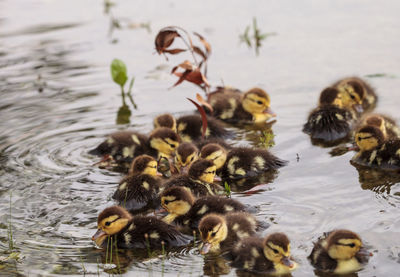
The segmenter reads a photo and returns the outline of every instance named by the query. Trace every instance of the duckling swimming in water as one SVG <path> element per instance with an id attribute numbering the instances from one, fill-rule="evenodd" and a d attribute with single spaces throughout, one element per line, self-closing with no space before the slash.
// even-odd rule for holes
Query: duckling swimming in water
<path id="1" fill-rule="evenodd" d="M 180 140 L 178 135 L 170 129 L 163 127 L 155 130 L 148 137 L 139 133 L 130 131 L 122 131 L 111 134 L 108 138 L 94 149 L 88 152 L 91 154 L 104 156 L 109 154 L 117 163 L 124 164 L 130 164 L 134 158 L 140 155 L 145 154 L 155 157 L 171 157 L 175 150 L 179 146 Z"/>
<path id="2" fill-rule="evenodd" d="M 180 172 L 186 173 L 187 170 L 193 162 L 197 160 L 199 156 L 199 151 L 197 147 L 193 144 L 188 142 L 184 142 L 180 144 L 176 150 L 175 155 L 175 166 L 178 170 Z"/>
<path id="3" fill-rule="evenodd" d="M 195 197 L 210 195 L 214 195 L 223 194 L 224 192 L 223 188 L 217 184 L 213 184 L 213 182 L 216 177 L 216 168 L 212 161 L 201 159 L 192 163 L 187 174 L 182 174 L 172 178 L 162 185 L 165 189 L 174 186 L 180 186 L 188 188 L 192 192 Z"/>
<path id="4" fill-rule="evenodd" d="M 169 213 L 163 220 L 166 222 L 171 224 L 173 222 L 184 227 L 188 227 L 192 230 L 197 230 L 200 219 L 207 214 L 212 213 L 225 214 L 231 212 L 246 211 L 246 207 L 241 203 L 233 199 L 221 196 L 206 196 L 195 199 L 189 190 L 183 187 L 173 186 L 163 191 L 161 195 L 161 206 Z"/>
<path id="5" fill-rule="evenodd" d="M 176 120 L 174 116 L 172 114 L 166 113 L 167 114 L 162 114 L 155 117 L 153 121 L 154 130 L 155 129 L 162 127 L 165 127 L 170 129 L 174 131 L 175 132 L 177 131 L 176 124 Z"/>
<path id="6" fill-rule="evenodd" d="M 205 254 L 209 252 L 214 253 L 229 250 L 241 239 L 255 235 L 257 224 L 256 219 L 250 214 L 243 212 L 236 212 L 234 213 L 230 213 L 226 215 L 212 214 L 207 215 L 202 218 L 199 224 L 199 228 L 200 236 L 203 242 L 201 250 L 200 249 L 201 254 Z"/>
<path id="7" fill-rule="evenodd" d="M 315 243 L 312 251 L 308 258 L 313 266 L 318 270 L 338 274 L 344 274 L 354 272 L 360 270 L 363 264 L 368 263 L 369 256 L 373 255 L 364 248 L 360 237 L 354 232 L 347 230 L 336 230 L 326 233 Z"/>
<path id="8" fill-rule="evenodd" d="M 290 242 L 287 236 L 283 233 L 271 233 L 264 238 L 254 237 L 247 237 L 240 240 L 238 244 L 234 246 L 229 255 L 232 260 L 231 265 L 240 269 L 256 273 L 268 273 L 276 275 L 287 274 L 294 270 L 298 264 L 291 260 L 290 253 Z"/>
<path id="9" fill-rule="evenodd" d="M 120 183 L 112 198 L 116 200 L 121 205 L 131 212 L 151 208 L 156 208 L 159 204 L 159 200 L 158 195 L 161 183 L 161 181 L 157 176 L 157 162 L 153 157 L 146 155 L 141 155 L 134 159 L 128 176 L 123 178 Z"/>
<path id="10" fill-rule="evenodd" d="M 213 162 L 216 167 L 216 171 L 219 175 L 225 163 L 227 158 L 228 152 L 225 147 L 217 143 L 211 143 L 204 145 L 201 149 L 200 154 L 200 158 L 213 161 Z"/>
<path id="11" fill-rule="evenodd" d="M 98 247 L 106 248 L 108 242 L 106 238 L 113 236 L 116 241 L 118 248 L 142 248 L 161 249 L 163 241 L 166 247 L 175 247 L 184 246 L 190 243 L 191 239 L 190 237 L 181 233 L 174 227 L 153 216 L 137 216 L 133 217 L 127 210 L 119 206 L 113 206 L 107 208 L 100 213 L 98 217 L 98 231 L 93 235 L 92 239 Z"/>
<path id="12" fill-rule="evenodd" d="M 211 105 L 213 109 L 212 114 L 217 118 L 232 123 L 237 123 L 241 122 L 248 123 L 253 123 L 264 122 L 276 115 L 270 110 L 270 97 L 265 91 L 259 88 L 253 88 L 244 93 L 242 93 L 238 90 L 226 88 L 219 88 L 218 90 L 209 94 L 208 99 L 209 104 Z M 211 113 L 206 106 L 205 110 Z"/>
<path id="13" fill-rule="evenodd" d="M 360 165 L 372 167 L 376 167 L 381 169 L 398 171 L 400 168 L 400 139 L 390 139 L 385 141 L 385 136 L 379 128 L 372 126 L 368 125 L 359 129 L 355 135 L 355 142 L 359 148 L 359 152 L 352 158 L 352 162 Z"/>
<path id="14" fill-rule="evenodd" d="M 373 113 L 374 114 L 368 114 L 362 117 L 358 128 L 367 125 L 373 126 L 379 128 L 382 132 L 385 138 L 385 140 L 399 138 L 400 136 L 400 128 L 396 125 L 396 121 L 393 119 L 385 115 Z"/>

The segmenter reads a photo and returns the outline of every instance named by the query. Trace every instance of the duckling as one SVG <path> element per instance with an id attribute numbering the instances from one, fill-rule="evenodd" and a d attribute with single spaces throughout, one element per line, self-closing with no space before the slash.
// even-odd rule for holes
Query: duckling
<path id="1" fill-rule="evenodd" d="M 340 92 L 342 96 L 342 101 L 346 107 L 346 105 L 351 105 L 351 102 L 356 101 L 360 103 L 362 108 L 357 110 L 359 113 L 372 110 L 376 105 L 377 100 L 377 96 L 372 87 L 367 83 L 363 80 L 357 77 L 348 77 L 350 78 L 345 78 L 336 82 L 331 86 L 337 88 Z"/>
<path id="2" fill-rule="evenodd" d="M 311 253 L 308 258 L 313 266 L 318 270 L 326 272 L 330 272 L 338 274 L 344 274 L 354 272 L 360 270 L 363 264 L 367 263 L 369 258 L 373 254 L 364 249 L 360 236 L 350 230 L 336 230 L 326 233 L 315 242 Z"/>
<path id="3" fill-rule="evenodd" d="M 113 206 L 107 208 L 100 213 L 98 217 L 98 231 L 91 237 L 98 247 L 106 248 L 108 241 L 105 239 L 114 235 L 118 248 L 147 248 L 147 247 L 160 249 L 163 241 L 166 247 L 175 247 L 184 246 L 190 243 L 191 239 L 190 237 L 181 233 L 174 227 L 153 216 L 137 216 L 133 217 L 127 210 L 119 206 Z"/>
<path id="4" fill-rule="evenodd" d="M 257 148 L 239 147 L 235 147 L 228 152 L 226 160 L 224 165 L 221 171 L 221 175 L 225 178 L 234 179 L 238 179 L 248 177 L 254 177 L 263 173 L 263 172 L 281 167 L 287 164 L 287 161 L 282 160 L 278 158 L 265 149 Z"/>
<path id="5" fill-rule="evenodd" d="M 176 132 L 177 130 L 176 126 L 177 126 L 175 117 L 172 115 L 168 113 L 160 115 L 154 118 L 153 123 L 154 129 L 156 129 L 162 127 L 166 127 Z"/>
<path id="6" fill-rule="evenodd" d="M 400 128 L 396 125 L 396 121 L 393 119 L 385 115 L 379 114 L 374 114 L 376 113 L 372 114 L 368 114 L 361 118 L 360 122 L 359 127 L 367 125 L 374 126 L 380 129 L 382 132 L 384 136 L 385 140 L 388 139 L 400 138 Z"/>
<path id="7" fill-rule="evenodd" d="M 209 94 L 208 101 L 213 108 L 212 115 L 222 120 L 233 123 L 246 122 L 257 123 L 265 121 L 276 115 L 270 110 L 270 97 L 265 91 L 259 88 L 253 88 L 245 93 L 241 93 L 240 91 L 232 89 L 221 88 L 216 91 Z M 206 106 L 205 110 L 211 113 Z"/>
<path id="8" fill-rule="evenodd" d="M 124 177 L 121 181 L 117 189 L 112 197 L 114 199 L 121 205 L 131 212 L 144 209 L 145 208 L 155 208 L 159 202 L 158 194 L 161 183 L 160 179 L 157 176 L 157 162 L 153 157 L 146 155 L 142 155 L 135 158 L 133 162 L 128 176 Z"/>
<path id="9" fill-rule="evenodd" d="M 303 127 L 303 132 L 310 135 L 311 139 L 316 140 L 320 140 L 324 142 L 333 142 L 348 138 L 358 119 L 357 114 L 353 109 L 347 109 L 343 103 L 338 89 L 329 87 L 323 90 L 321 93 L 319 101 L 319 106 L 310 113 L 306 123 Z M 357 106 L 356 102 L 350 104 Z"/>
<path id="10" fill-rule="evenodd" d="M 212 161 L 201 159 L 196 161 L 191 165 L 187 174 L 182 174 L 172 178 L 166 182 L 163 186 L 165 189 L 174 186 L 180 186 L 188 188 L 192 192 L 195 197 L 210 195 L 222 194 L 224 190 L 222 187 L 216 184 L 213 184 L 214 179 L 218 179 L 216 175 L 216 168 Z"/>
<path id="11" fill-rule="evenodd" d="M 225 215 L 221 215 L 212 213 L 207 215 L 202 218 L 199 224 L 199 228 L 200 236 L 203 242 L 200 252 L 205 255 L 207 252 L 216 253 L 229 250 L 241 239 L 255 235 L 257 222 L 253 216 L 244 212 L 235 212 Z"/>
<path id="12" fill-rule="evenodd" d="M 199 151 L 197 147 L 193 144 L 188 142 L 184 142 L 180 144 L 176 150 L 175 155 L 175 166 L 178 170 L 180 172 L 186 173 L 187 170 L 192 163 L 197 160 L 199 155 Z"/>
<path id="13" fill-rule="evenodd" d="M 192 230 L 197 230 L 200 219 L 207 214 L 214 213 L 225 214 L 231 212 L 246 211 L 246 207 L 242 203 L 230 198 L 219 196 L 206 196 L 195 199 L 189 190 L 183 187 L 173 186 L 163 191 L 161 195 L 161 206 L 169 213 L 163 220 L 166 222 L 171 224 L 173 222 L 184 227 L 188 227 Z"/>
<path id="14" fill-rule="evenodd" d="M 378 128 L 373 126 L 368 125 L 361 128 L 356 132 L 355 137 L 355 142 L 359 148 L 359 152 L 357 152 L 351 161 L 364 166 L 375 167 L 382 169 L 390 170 L 394 170 L 398 171 L 400 168 L 400 139 L 390 139 L 385 141 L 385 137 L 382 131 Z"/>
<path id="15" fill-rule="evenodd" d="M 121 164 L 128 163 L 130 164 L 134 158 L 140 155 L 145 154 L 155 157 L 165 157 L 170 158 L 175 151 L 175 149 L 179 146 L 180 140 L 178 135 L 170 129 L 163 127 L 154 130 L 148 138 L 144 135 L 130 131 L 122 131 L 111 134 L 107 139 L 94 149 L 88 152 L 91 154 L 104 156 L 105 155 L 110 155 L 116 162 Z"/>
<path id="16" fill-rule="evenodd" d="M 250 237 L 244 238 L 230 251 L 229 255 L 232 260 L 231 265 L 244 270 L 247 271 L 259 273 L 271 273 L 275 275 L 288 274 L 296 268 L 297 264 L 291 260 L 290 251 L 290 242 L 287 236 L 283 233 L 271 233 L 264 238 L 254 237 Z"/>
<path id="17" fill-rule="evenodd" d="M 226 161 L 228 152 L 225 147 L 224 147 L 217 143 L 211 143 L 204 145 L 201 149 L 200 154 L 200 158 L 213 161 L 213 162 L 216 167 L 216 171 L 219 175 Z"/>
<path id="18" fill-rule="evenodd" d="M 194 142 L 202 139 L 202 124 L 203 124 L 201 116 L 197 114 L 189 115 L 182 116 L 175 120 L 175 118 L 170 114 L 164 114 L 157 116 L 154 120 L 154 127 L 167 127 L 177 132 L 183 142 Z M 207 117 L 207 127 L 205 135 L 205 138 L 222 138 L 230 136 L 231 134 L 223 125 L 220 121 L 216 119 L 211 117 Z"/>

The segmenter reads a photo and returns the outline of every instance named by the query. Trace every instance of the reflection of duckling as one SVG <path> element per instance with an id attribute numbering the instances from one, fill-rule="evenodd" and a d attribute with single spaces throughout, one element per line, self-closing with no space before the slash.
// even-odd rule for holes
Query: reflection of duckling
<path id="1" fill-rule="evenodd" d="M 217 184 L 213 184 L 214 178 L 215 178 L 216 168 L 212 161 L 201 159 L 196 161 L 191 165 L 187 174 L 183 174 L 172 178 L 165 183 L 163 187 L 168 188 L 174 186 L 180 186 L 188 188 L 196 197 L 209 195 L 222 194 L 223 192 L 223 188 Z"/>
<path id="2" fill-rule="evenodd" d="M 216 213 L 223 214 L 231 212 L 245 211 L 245 206 L 241 203 L 233 199 L 220 196 L 207 196 L 196 199 L 193 196 L 190 191 L 182 187 L 173 186 L 163 191 L 160 197 L 162 206 L 169 214 L 163 219 L 168 223 L 174 222 L 178 225 L 187 226 L 197 231 L 198 223 L 203 216 L 210 213 Z"/>
<path id="3" fill-rule="evenodd" d="M 110 236 L 115 235 L 114 239 L 116 240 L 118 248 L 161 248 L 163 241 L 167 247 L 174 247 L 187 245 L 191 240 L 189 237 L 179 232 L 174 226 L 170 225 L 155 217 L 151 216 L 137 216 L 133 217 L 126 209 L 118 206 L 113 206 L 107 208 L 100 213 L 98 217 L 98 231 L 93 235 L 92 240 L 100 247 L 106 247 L 108 242 L 105 239 Z"/>
<path id="4" fill-rule="evenodd" d="M 312 251 L 308 258 L 313 266 L 318 270 L 340 274 L 344 274 L 360 270 L 363 264 L 367 262 L 369 257 L 373 255 L 363 248 L 363 244 L 360 237 L 355 233 L 348 230 L 335 230 L 325 234 L 315 243 Z"/>
<path id="5" fill-rule="evenodd" d="M 278 158 L 265 149 L 258 148 L 236 147 L 229 151 L 224 165 L 221 172 L 222 176 L 232 179 L 244 178 L 245 177 L 253 177 L 271 169 L 275 169 L 284 166 L 287 162 Z"/>
<path id="6" fill-rule="evenodd" d="M 355 100 L 360 102 L 364 111 L 372 110 L 375 106 L 377 101 L 377 97 L 372 87 L 363 80 L 357 77 L 349 77 L 351 78 L 346 78 L 338 81 L 331 86 L 337 88 L 340 92 L 342 96 L 342 101 L 345 105 Z"/>
<path id="7" fill-rule="evenodd" d="M 186 172 L 186 168 L 190 168 L 189 167 L 192 163 L 198 159 L 198 155 L 199 151 L 197 147 L 194 144 L 186 142 L 184 142 L 180 144 L 176 150 L 175 155 L 175 165 L 177 169 L 181 172 Z"/>
<path id="8" fill-rule="evenodd" d="M 244 212 L 236 212 L 234 213 L 230 213 L 226 215 L 210 214 L 207 215 L 202 218 L 199 224 L 199 228 L 200 236 L 203 242 L 203 245 L 200 252 L 203 254 L 210 252 L 214 253 L 231 249 L 240 239 L 255 235 L 257 224 L 255 218 L 249 214 Z"/>
<path id="9" fill-rule="evenodd" d="M 357 114 L 351 109 L 345 108 L 342 101 L 338 90 L 334 88 L 326 88 L 321 93 L 319 101 L 319 106 L 310 113 L 306 123 L 303 127 L 303 132 L 304 132 L 310 135 L 311 139 L 320 140 L 327 142 L 336 141 L 348 137 L 357 120 Z M 356 105 L 358 102 L 352 102 L 351 105 Z"/>
<path id="10" fill-rule="evenodd" d="M 400 169 L 400 139 L 390 139 L 386 141 L 384 135 L 380 129 L 373 126 L 365 126 L 358 130 L 355 135 L 355 141 L 360 151 L 352 158 L 352 161 L 356 163 L 361 165 L 380 168 L 390 170 L 396 170 Z"/>
<path id="11" fill-rule="evenodd" d="M 257 237 L 248 237 L 241 240 L 239 242 L 232 250 L 230 254 L 233 266 L 248 271 L 261 273 L 286 274 L 295 269 L 296 265 L 297 264 L 290 259 L 290 242 L 287 236 L 282 233 L 272 233 L 264 239 Z"/>
<path id="12" fill-rule="evenodd" d="M 147 154 L 155 157 L 160 156 L 164 156 L 168 158 L 173 154 L 175 150 L 179 145 L 180 140 L 178 135 L 170 129 L 163 127 L 164 128 L 159 128 L 153 131 L 148 138 L 144 135 L 135 132 L 127 131 L 116 132 L 110 135 L 107 139 L 94 149 L 89 152 L 89 153 L 97 155 L 110 155 L 117 163 L 130 163 L 136 157 L 143 154 Z"/>
<path id="13" fill-rule="evenodd" d="M 213 109 L 213 116 L 228 122 L 236 123 L 241 122 L 263 122 L 274 116 L 273 112 L 270 109 L 270 98 L 266 92 L 259 88 L 255 88 L 251 89 L 244 94 L 237 90 L 231 89 L 223 88 L 209 94 L 208 100 Z"/>
<path id="14" fill-rule="evenodd" d="M 203 124 L 201 116 L 197 114 L 181 116 L 180 118 L 176 119 L 170 114 L 164 114 L 157 116 L 154 120 L 154 127 L 166 127 L 178 132 L 177 133 L 184 142 L 190 142 L 197 141 L 202 139 L 202 124 Z M 206 138 L 221 138 L 230 135 L 230 132 L 223 126 L 221 122 L 216 119 L 211 117 L 207 117 L 207 127 L 205 135 Z"/>
<path id="15" fill-rule="evenodd" d="M 384 135 L 385 139 L 395 138 L 399 138 L 400 136 L 400 129 L 396 124 L 395 120 L 385 115 L 379 114 L 368 114 L 361 118 L 361 120 L 359 126 L 370 125 L 370 126 L 374 126 L 380 129 Z"/>
<path id="16" fill-rule="evenodd" d="M 121 205 L 131 212 L 135 210 L 142 209 L 145 207 L 156 207 L 158 203 L 158 193 L 161 182 L 157 177 L 157 162 L 153 157 L 146 155 L 140 155 L 133 162 L 128 176 L 123 178 L 113 196 L 113 199 L 117 200 Z"/>

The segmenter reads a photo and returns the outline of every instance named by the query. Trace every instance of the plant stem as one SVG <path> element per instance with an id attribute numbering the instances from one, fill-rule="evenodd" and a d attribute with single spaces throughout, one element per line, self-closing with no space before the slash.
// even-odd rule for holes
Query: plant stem
<path id="1" fill-rule="evenodd" d="M 11 224 L 12 216 L 12 212 L 11 208 L 12 206 L 11 202 L 12 198 L 12 192 L 10 192 L 10 201 L 9 218 L 9 229 L 8 233 L 9 239 L 9 250 L 12 251 L 13 249 L 13 243 L 12 226 L 12 222 Z"/>
<path id="2" fill-rule="evenodd" d="M 122 85 L 121 88 L 121 93 L 123 105 L 124 107 L 126 105 L 125 98 L 125 93 Z"/>

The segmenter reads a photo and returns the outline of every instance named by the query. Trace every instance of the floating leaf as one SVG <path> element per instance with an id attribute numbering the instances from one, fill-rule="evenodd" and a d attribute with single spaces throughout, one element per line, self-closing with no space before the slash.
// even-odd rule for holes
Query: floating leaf
<path id="1" fill-rule="evenodd" d="M 168 27 L 161 30 L 160 31 L 157 35 L 155 41 L 155 45 L 156 49 L 159 54 L 166 52 L 167 48 L 171 45 L 176 37 L 180 37 L 179 33 L 178 32 Z"/>
<path id="2" fill-rule="evenodd" d="M 202 137 L 204 140 L 206 132 L 208 123 L 207 121 L 207 117 L 204 108 L 193 100 L 189 98 L 186 98 L 190 101 L 195 105 L 199 112 L 201 116 L 202 122 Z"/>
<path id="3" fill-rule="evenodd" d="M 111 73 L 113 81 L 123 87 L 127 80 L 128 79 L 127 74 L 127 70 L 126 66 L 124 62 L 118 59 L 114 59 L 112 62 L 111 67 Z"/>

